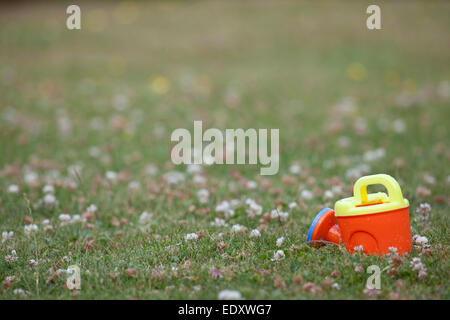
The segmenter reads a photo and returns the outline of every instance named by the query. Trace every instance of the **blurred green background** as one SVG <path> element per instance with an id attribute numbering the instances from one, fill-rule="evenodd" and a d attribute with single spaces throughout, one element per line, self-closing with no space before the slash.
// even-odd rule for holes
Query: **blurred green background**
<path id="1" fill-rule="evenodd" d="M 337 280 L 344 290 L 325 289 L 324 298 L 363 298 L 364 275 L 353 273 L 355 264 L 388 263 L 383 259 L 350 257 L 330 248 L 314 251 L 303 242 L 310 223 L 319 210 L 350 194 L 352 183 L 359 177 L 370 173 L 389 173 L 400 182 L 404 196 L 410 200 L 413 231 L 429 237 L 436 254 L 423 258 L 430 276 L 418 281 L 407 260 L 398 276 L 409 283 L 399 295 L 406 298 L 448 298 L 448 244 L 450 79 L 450 1 L 376 1 L 381 8 L 381 30 L 366 29 L 368 2 L 360 1 L 75 1 L 81 7 L 81 30 L 66 29 L 68 1 L 20 1 L 0 4 L 0 229 L 16 231 L 15 247 L 22 260 L 14 265 L 0 262 L 0 281 L 11 274 L 23 277 L 13 285 L 25 289 L 30 298 L 72 297 L 61 283 L 47 283 L 35 288 L 34 274 L 27 265 L 29 259 L 42 259 L 41 274 L 51 267 L 59 268 L 67 254 L 92 272 L 84 277 L 87 289 L 81 291 L 81 298 L 216 298 L 219 288 L 240 289 L 245 298 L 269 298 L 276 299 L 312 297 L 291 283 L 296 272 L 317 285 L 336 268 L 346 275 Z M 235 182 L 237 174 L 227 166 L 212 165 L 204 169 L 211 198 L 207 205 L 199 205 L 196 198 L 197 187 L 188 173 L 184 182 L 169 186 L 161 176 L 171 170 L 185 171 L 184 166 L 174 167 L 170 160 L 170 133 L 176 128 L 192 129 L 194 120 L 204 120 L 204 128 L 280 128 L 280 174 L 261 178 L 258 166 L 234 166 L 246 178 L 258 182 L 256 190 Z M 260 201 L 266 213 L 280 204 L 285 211 L 291 201 L 300 202 L 285 225 L 272 224 L 258 243 L 244 237 L 228 240 L 227 258 L 216 253 L 215 229 L 209 225 L 216 215 L 213 209 L 221 200 L 250 196 Z M 59 213 L 82 213 L 91 202 L 97 205 L 100 213 L 92 229 L 72 226 L 36 236 L 32 246 L 22 232 L 25 217 L 31 214 L 41 233 L 43 218 L 57 226 Z M 187 258 L 196 266 L 186 271 L 192 278 L 158 279 L 148 285 L 147 270 L 161 264 L 169 272 L 173 266 L 182 269 Z M 152 234 L 140 233 L 136 220 L 143 210 L 155 212 Z M 271 262 L 277 236 L 287 236 L 286 260 L 278 265 Z M 42 208 L 43 185 L 54 184 L 59 204 L 51 209 Z M 183 243 L 184 234 L 206 230 L 212 235 L 196 246 Z M 416 210 L 421 202 L 431 202 L 430 224 L 418 223 Z M 227 279 L 214 282 L 204 269 L 212 264 L 224 268 Z M 259 221 L 246 218 L 244 209 L 230 224 L 239 223 L 255 229 Z M 397 288 L 395 280 L 386 277 L 383 289 L 384 299 Z M 119 172 L 120 184 L 108 185 L 107 171 Z M 123 269 L 132 266 L 138 270 L 138 278 L 123 276 Z M 142 182 L 141 192 L 132 191 L 128 181 Z M 343 188 L 326 198 L 323 192 L 335 185 Z M 20 187 L 18 195 L 5 192 L 13 183 Z M 121 272 L 121 278 L 103 277 L 105 272 Z M 280 289 L 279 274 L 287 282 L 288 290 Z M 83 168 L 76 180 L 70 174 L 74 168 Z M 2 245 L 2 256 L 9 253 L 8 242 Z M 302 194 L 305 188 L 312 191 L 312 200 Z M 16 297 L 4 289 L 0 297 Z M 95 241 L 94 250 L 88 252 L 90 240 Z M 128 218 L 122 227 L 119 218 Z M 180 251 L 170 251 L 181 243 Z M 288 252 L 288 246 L 298 246 Z"/>
<path id="2" fill-rule="evenodd" d="M 300 158 L 314 162 L 338 155 L 342 151 L 336 142 L 340 135 L 351 136 L 352 153 L 384 146 L 389 157 L 413 152 L 416 147 L 429 148 L 440 141 L 446 143 L 448 139 L 447 122 L 450 110 L 431 91 L 449 79 L 449 4 L 444 1 L 382 1 L 382 30 L 368 30 L 365 25 L 367 3 L 355 1 L 334 2 L 330 1 L 184 1 L 79 2 L 82 13 L 82 30 L 68 30 L 65 26 L 67 2 L 27 2 L 1 7 L 1 109 L 12 107 L 24 117 L 25 124 L 20 136 L 28 141 L 20 147 L 10 139 L 16 137 L 14 128 L 2 126 L 2 163 L 26 158 L 36 151 L 64 161 L 76 161 L 80 156 L 78 152 L 92 144 L 111 142 L 118 155 L 138 150 L 147 157 L 167 161 L 169 133 L 176 127 L 192 128 L 193 119 L 203 120 L 206 127 L 231 128 L 281 128 L 282 166 Z M 62 140 L 55 126 L 61 114 L 71 119 L 72 131 Z M 386 129 L 396 119 L 405 120 L 408 131 L 407 135 L 397 135 Z M 368 132 L 361 135 L 355 134 L 353 127 L 361 119 Z M 106 130 L 88 130 L 91 121 L 105 122 Z M 408 164 L 417 168 L 416 157 L 407 157 Z M 352 105 L 343 111 L 338 108 L 340 103 Z M 430 159 L 426 166 L 439 159 Z"/>

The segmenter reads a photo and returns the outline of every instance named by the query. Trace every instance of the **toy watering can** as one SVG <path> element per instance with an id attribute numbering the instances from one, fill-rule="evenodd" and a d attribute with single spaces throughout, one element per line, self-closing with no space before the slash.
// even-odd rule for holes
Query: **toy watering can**
<path id="1" fill-rule="evenodd" d="M 362 177 L 355 182 L 353 192 L 355 196 L 339 200 L 335 204 L 335 210 L 328 208 L 321 210 L 312 222 L 307 237 L 307 242 L 311 244 L 325 242 L 330 242 L 344 245 L 348 252 L 352 253 L 356 250 L 363 250 L 366 254 L 377 255 L 385 255 L 395 248 L 400 255 L 411 251 L 412 246 L 409 216 L 409 200 L 404 199 L 399 185 L 393 177 L 385 174 L 378 174 Z M 367 194 L 367 186 L 381 184 L 387 189 L 388 195 L 382 192 Z"/>

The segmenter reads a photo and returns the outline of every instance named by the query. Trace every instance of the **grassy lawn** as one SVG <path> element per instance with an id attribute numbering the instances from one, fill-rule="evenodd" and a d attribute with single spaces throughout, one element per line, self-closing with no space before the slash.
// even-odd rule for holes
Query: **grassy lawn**
<path id="1" fill-rule="evenodd" d="M 366 29 L 366 3 L 355 1 L 231 1 L 79 2 L 82 13 L 82 30 L 66 29 L 66 2 L 34 2 L 0 6 L 0 232 L 4 232 L 0 245 L 0 299 L 216 299 L 222 290 L 236 290 L 246 299 L 449 299 L 449 198 L 450 42 L 450 3 L 442 1 L 381 1 L 382 31 Z M 322 208 L 334 206 L 335 201 L 352 195 L 352 185 L 361 175 L 388 173 L 400 182 L 404 197 L 409 200 L 412 234 L 426 237 L 428 243 L 417 244 L 407 257 L 351 255 L 337 246 L 309 247 L 305 236 L 314 217 Z M 280 128 L 280 171 L 274 176 L 261 176 L 257 165 L 174 166 L 170 157 L 170 133 L 177 128 L 193 129 L 193 120 L 202 120 L 204 128 Z M 81 269 L 81 291 L 68 290 L 64 270 L 75 264 Z M 380 291 L 365 290 L 369 265 L 378 265 L 382 270 Z M 260 217 L 250 215 L 246 199 L 252 199 L 263 208 Z M 273 209 L 290 213 L 286 221 L 270 218 Z M 233 217 L 219 210 L 225 200 L 235 209 Z M 421 258 L 422 274 L 411 265 L 413 257 Z M 282 250 L 285 258 L 273 259 L 277 250 Z M 185 239 L 192 232 L 197 239 Z"/>

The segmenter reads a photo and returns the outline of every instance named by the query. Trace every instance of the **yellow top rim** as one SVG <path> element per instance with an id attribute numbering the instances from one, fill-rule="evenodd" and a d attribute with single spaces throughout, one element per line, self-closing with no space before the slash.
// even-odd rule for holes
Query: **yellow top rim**
<path id="1" fill-rule="evenodd" d="M 409 207 L 409 202 L 406 198 L 401 202 L 391 202 L 386 194 L 387 193 L 379 192 L 366 195 L 368 199 L 367 203 L 363 204 L 354 197 L 351 197 L 340 200 L 335 203 L 335 216 L 352 216 L 372 214 L 395 210 L 404 208 Z"/>
<path id="2" fill-rule="evenodd" d="M 359 178 L 354 184 L 353 193 L 353 197 L 342 199 L 335 203 L 335 216 L 351 216 L 372 214 L 400 209 L 410 206 L 408 200 L 403 198 L 400 186 L 394 178 L 386 174 L 376 174 Z M 389 196 L 385 193 L 381 192 L 369 194 L 367 192 L 367 186 L 381 184 L 387 189 Z"/>

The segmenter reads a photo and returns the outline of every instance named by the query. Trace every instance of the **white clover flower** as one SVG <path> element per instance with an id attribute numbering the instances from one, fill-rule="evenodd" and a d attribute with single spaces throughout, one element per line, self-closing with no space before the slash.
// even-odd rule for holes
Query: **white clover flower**
<path id="1" fill-rule="evenodd" d="M 342 186 L 338 185 L 333 185 L 335 186 L 332 186 L 331 190 L 333 193 L 333 195 L 341 195 L 343 193 L 343 189 Z"/>
<path id="2" fill-rule="evenodd" d="M 66 223 L 70 221 L 71 220 L 71 216 L 69 214 L 61 213 L 58 218 L 62 223 Z"/>
<path id="3" fill-rule="evenodd" d="M 17 185 L 13 184 L 11 185 L 9 185 L 7 190 L 9 194 L 10 193 L 13 194 L 17 194 L 19 191 L 19 187 Z"/>
<path id="4" fill-rule="evenodd" d="M 254 229 L 252 230 L 251 231 L 249 237 L 252 238 L 256 238 L 261 237 L 261 234 L 259 230 L 255 229 Z"/>
<path id="5" fill-rule="evenodd" d="M 423 246 L 427 246 L 428 242 L 428 238 L 424 236 L 416 235 L 413 238 L 413 240 L 416 245 Z"/>
<path id="6" fill-rule="evenodd" d="M 248 206 L 246 210 L 247 213 L 250 218 L 254 218 L 256 216 L 260 216 L 262 213 L 262 206 L 258 205 L 253 199 L 247 199 L 246 202 L 247 206 Z"/>
<path id="7" fill-rule="evenodd" d="M 276 242 L 276 246 L 279 247 L 281 247 L 285 240 L 285 237 L 279 237 L 281 238 L 277 238 Z"/>
<path id="8" fill-rule="evenodd" d="M 43 199 L 43 202 L 46 208 L 50 208 L 49 209 L 57 205 L 58 202 L 56 198 L 53 194 L 46 194 Z"/>
<path id="9" fill-rule="evenodd" d="M 275 209 L 271 211 L 271 219 L 274 220 L 279 218 L 279 214 L 278 210 Z"/>
<path id="10" fill-rule="evenodd" d="M 100 148 L 96 147 L 97 146 L 93 146 L 89 148 L 89 155 L 93 158 L 98 158 L 101 154 L 101 152 Z"/>
<path id="11" fill-rule="evenodd" d="M 190 164 L 189 166 L 188 164 L 186 171 L 190 174 L 198 174 L 202 172 L 203 170 L 203 169 L 200 165 L 196 164 Z"/>
<path id="12" fill-rule="evenodd" d="M 357 109 L 357 102 L 355 98 L 351 96 L 347 96 L 342 98 L 333 106 L 333 111 L 338 114 L 342 114 L 347 115 L 354 113 Z"/>
<path id="13" fill-rule="evenodd" d="M 77 189 L 78 185 L 73 179 L 69 178 L 65 178 L 63 181 L 63 187 L 70 190 L 73 190 Z"/>
<path id="14" fill-rule="evenodd" d="M 73 215 L 71 222 L 75 223 L 76 222 L 80 222 L 82 220 L 80 215 L 78 214 L 74 214 L 76 215 Z"/>
<path id="15" fill-rule="evenodd" d="M 323 197 L 325 200 L 329 200 L 334 198 L 334 194 L 333 194 L 332 190 L 326 190 L 324 193 Z"/>
<path id="16" fill-rule="evenodd" d="M 231 209 L 227 211 L 224 213 L 226 219 L 228 219 L 234 216 L 235 212 L 233 209 Z"/>
<path id="17" fill-rule="evenodd" d="M 272 260 L 273 261 L 280 261 L 284 259 L 285 258 L 285 254 L 283 250 L 277 250 L 274 254 Z"/>
<path id="18" fill-rule="evenodd" d="M 449 99 L 450 97 L 450 83 L 447 81 L 445 80 L 440 82 L 436 89 L 437 94 L 442 98 Z"/>
<path id="19" fill-rule="evenodd" d="M 14 232 L 12 231 L 3 231 L 2 234 L 2 243 L 3 243 L 13 238 L 14 234 Z"/>
<path id="20" fill-rule="evenodd" d="M 217 234 L 217 238 L 220 239 L 224 238 L 226 235 L 226 233 L 222 232 L 221 232 Z"/>
<path id="21" fill-rule="evenodd" d="M 197 285 L 193 286 L 193 289 L 196 291 L 200 291 L 201 290 L 201 286 L 200 285 Z"/>
<path id="22" fill-rule="evenodd" d="M 148 213 L 147 211 L 143 211 L 139 218 L 139 223 L 142 224 L 149 224 L 151 222 L 153 215 L 153 213 Z"/>
<path id="23" fill-rule="evenodd" d="M 199 203 L 204 204 L 208 203 L 209 199 L 209 191 L 206 189 L 202 189 L 198 191 L 196 195 L 197 195 L 197 200 L 198 198 Z"/>
<path id="24" fill-rule="evenodd" d="M 130 101 L 129 97 L 125 94 L 121 93 L 118 93 L 114 95 L 112 102 L 113 107 L 118 111 L 123 111 L 127 109 L 130 105 Z"/>
<path id="25" fill-rule="evenodd" d="M 406 130 L 406 124 L 404 120 L 400 119 L 397 119 L 392 122 L 393 129 L 396 133 L 401 134 L 405 132 Z"/>
<path id="26" fill-rule="evenodd" d="M 148 175 L 154 176 L 155 175 L 158 173 L 158 168 L 153 164 L 148 164 L 145 168 L 145 174 Z"/>
<path id="27" fill-rule="evenodd" d="M 418 217 L 420 220 L 427 221 L 429 217 L 429 214 L 431 210 L 431 205 L 427 203 L 421 203 L 419 207 L 420 208 L 416 208 L 416 213 L 420 214 L 420 216 Z"/>
<path id="28" fill-rule="evenodd" d="M 32 259 L 30 260 L 29 261 L 29 265 L 33 267 L 33 266 L 37 266 L 38 264 L 38 262 L 36 260 Z"/>
<path id="29" fill-rule="evenodd" d="M 335 290 L 340 290 L 341 288 L 341 286 L 337 283 L 336 282 L 332 284 L 332 288 L 337 289 Z"/>
<path id="30" fill-rule="evenodd" d="M 71 221 L 71 216 L 69 214 L 65 214 L 63 213 L 61 214 L 60 214 L 58 218 L 60 221 L 60 226 L 64 226 L 68 225 Z"/>
<path id="31" fill-rule="evenodd" d="M 24 290 L 20 288 L 15 289 L 13 290 L 13 294 L 17 295 L 26 296 L 26 294 Z"/>
<path id="32" fill-rule="evenodd" d="M 252 180 L 248 181 L 247 181 L 246 185 L 247 189 L 256 189 L 258 185 L 257 184 L 255 181 L 250 181 Z"/>
<path id="33" fill-rule="evenodd" d="M 24 174 L 24 180 L 26 184 L 31 185 L 35 184 L 37 183 L 39 178 L 36 172 L 29 171 Z"/>
<path id="34" fill-rule="evenodd" d="M 54 189 L 53 185 L 48 185 L 48 184 L 44 186 L 43 189 L 43 193 L 48 194 L 53 194 L 55 191 L 55 187 Z"/>
<path id="35" fill-rule="evenodd" d="M 197 239 L 199 238 L 198 235 L 196 233 L 190 233 L 186 235 L 184 239 L 187 241 L 199 240 Z"/>
<path id="36" fill-rule="evenodd" d="M 308 190 L 307 191 L 306 189 L 301 192 L 301 197 L 305 200 L 309 200 L 313 199 L 314 196 L 312 192 Z"/>
<path id="37" fill-rule="evenodd" d="M 281 222 L 286 222 L 289 216 L 289 213 L 287 212 L 280 211 L 279 213 L 279 217 Z"/>
<path id="38" fill-rule="evenodd" d="M 244 226 L 237 224 L 236 224 L 232 226 L 231 231 L 231 232 L 236 234 L 237 233 L 242 233 L 246 232 L 247 228 Z"/>
<path id="39" fill-rule="evenodd" d="M 178 184 L 184 181 L 185 180 L 185 176 L 182 172 L 176 171 L 169 171 L 163 175 L 163 177 L 167 183 L 173 185 Z"/>
<path id="40" fill-rule="evenodd" d="M 423 267 L 423 268 L 419 270 L 418 275 L 419 278 L 423 278 L 426 277 L 427 273 L 427 271 L 425 267 Z"/>
<path id="41" fill-rule="evenodd" d="M 214 226 L 218 227 L 223 226 L 227 225 L 226 224 L 225 220 L 220 218 L 215 218 L 213 222 L 211 222 L 211 225 Z"/>
<path id="42" fill-rule="evenodd" d="M 242 298 L 242 296 L 240 292 L 235 290 L 223 290 L 219 292 L 218 296 L 218 300 L 241 300 Z"/>
<path id="43" fill-rule="evenodd" d="M 416 98 L 413 94 L 406 91 L 402 91 L 404 92 L 401 92 L 397 95 L 396 100 L 397 105 L 404 108 L 408 108 L 416 102 Z"/>
<path id="44" fill-rule="evenodd" d="M 72 131 L 72 121 L 68 116 L 64 114 L 60 114 L 57 119 L 57 123 L 59 131 L 62 136 L 66 137 L 70 135 Z"/>
<path id="45" fill-rule="evenodd" d="M 276 209 L 275 209 L 271 211 L 271 219 L 274 220 L 278 219 L 282 222 L 286 222 L 289 216 L 289 213 L 287 212 L 279 211 Z"/>
<path id="46" fill-rule="evenodd" d="M 354 251 L 359 252 L 363 252 L 364 248 L 363 249 L 363 245 L 358 245 L 360 246 L 356 246 L 352 249 L 354 249 Z"/>
<path id="47" fill-rule="evenodd" d="M 237 208 L 240 204 L 241 203 L 239 199 L 232 199 L 230 202 L 231 209 L 232 208 Z"/>
<path id="48" fill-rule="evenodd" d="M 357 134 L 362 135 L 363 135 L 366 133 L 367 129 L 367 120 L 361 117 L 357 117 L 353 122 L 353 127 Z"/>
<path id="49" fill-rule="evenodd" d="M 410 264 L 410 265 L 413 271 L 414 270 L 418 271 L 418 277 L 421 278 L 426 277 L 427 273 L 426 267 L 423 265 L 420 258 L 414 257 L 416 258 L 413 258 Z"/>
<path id="50" fill-rule="evenodd" d="M 107 171 L 105 174 L 106 179 L 113 183 L 117 182 L 118 174 L 116 172 L 112 171 Z"/>
<path id="51" fill-rule="evenodd" d="M 17 124 L 19 121 L 19 117 L 18 113 L 16 109 L 10 106 L 8 106 L 3 110 L 2 115 L 3 119 L 11 123 L 12 124 Z M 13 70 L 8 68 L 9 69 L 8 72 L 10 76 L 11 75 L 15 72 Z M 9 72 L 12 71 L 12 73 Z M 10 78 L 9 76 L 7 77 Z"/>
<path id="52" fill-rule="evenodd" d="M 298 204 L 294 201 L 290 203 L 289 203 L 288 207 L 291 209 L 297 208 L 298 206 Z"/>
<path id="53" fill-rule="evenodd" d="M 430 212 L 431 210 L 431 206 L 430 204 L 425 202 L 426 203 L 421 203 L 417 209 L 416 210 L 417 213 Z"/>
<path id="54" fill-rule="evenodd" d="M 347 179 L 351 180 L 355 180 L 366 174 L 367 174 L 370 172 L 371 168 L 368 164 L 364 164 L 364 163 L 352 168 L 350 168 L 347 170 L 345 175 Z"/>
<path id="55" fill-rule="evenodd" d="M 224 212 L 231 209 L 230 204 L 227 200 L 223 201 L 216 206 L 215 210 L 218 212 Z"/>
<path id="56" fill-rule="evenodd" d="M 34 224 L 31 224 L 24 226 L 24 233 L 27 237 L 28 236 L 33 232 L 39 231 L 38 230 L 38 226 Z"/>
<path id="57" fill-rule="evenodd" d="M 369 150 L 364 153 L 363 158 L 365 161 L 370 162 L 379 160 L 385 157 L 386 153 L 385 149 L 383 148 L 379 148 L 374 150 Z"/>
<path id="58" fill-rule="evenodd" d="M 134 192 L 138 192 L 141 188 L 141 186 L 140 182 L 136 181 L 131 181 L 128 185 L 128 189 L 129 189 Z"/>
<path id="59" fill-rule="evenodd" d="M 322 164 L 323 166 L 323 168 L 328 169 L 334 168 L 336 165 L 336 161 L 333 159 L 328 159 L 324 160 Z"/>
<path id="60" fill-rule="evenodd" d="M 16 276 L 7 276 L 5 279 L 5 281 L 7 281 L 11 282 L 15 280 L 16 278 Z"/>
<path id="61" fill-rule="evenodd" d="M 194 184 L 198 186 L 202 186 L 206 184 L 207 180 L 204 176 L 200 175 L 196 174 L 198 175 L 194 175 L 192 180 Z"/>
<path id="62" fill-rule="evenodd" d="M 93 214 L 95 214 L 98 210 L 97 206 L 93 204 L 91 204 L 88 208 L 87 206 L 86 212 Z"/>
<path id="63" fill-rule="evenodd" d="M 97 131 L 102 129 L 104 128 L 104 124 L 103 120 L 99 117 L 94 117 L 90 119 L 90 123 L 89 126 L 93 131 Z"/>
<path id="64" fill-rule="evenodd" d="M 289 172 L 292 174 L 298 174 L 300 173 L 302 169 L 300 165 L 295 163 L 296 164 L 292 164 L 289 168 Z"/>
<path id="65" fill-rule="evenodd" d="M 217 211 L 215 212 L 220 212 L 224 213 L 225 217 L 225 218 L 229 218 L 233 216 L 234 216 L 234 211 L 231 207 L 230 202 L 229 202 L 225 200 L 218 204 L 215 209 Z"/>
<path id="66" fill-rule="evenodd" d="M 51 226 L 50 224 L 50 220 L 48 219 L 44 219 L 42 222 L 42 223 L 44 227 L 44 231 L 47 232 L 53 230 L 52 224 Z"/>
<path id="67" fill-rule="evenodd" d="M 338 145 L 343 148 L 345 148 L 349 147 L 351 143 L 351 139 L 349 137 L 345 136 L 340 136 L 338 140 Z"/>
<path id="68" fill-rule="evenodd" d="M 412 258 L 412 260 L 410 264 L 413 268 L 413 270 L 415 266 L 422 264 L 421 261 L 421 259 L 417 257 L 413 257 L 415 258 Z"/>
<path id="69" fill-rule="evenodd" d="M 18 258 L 17 254 L 15 250 L 12 250 L 10 254 L 5 256 L 5 261 L 8 263 L 14 263 Z"/>

